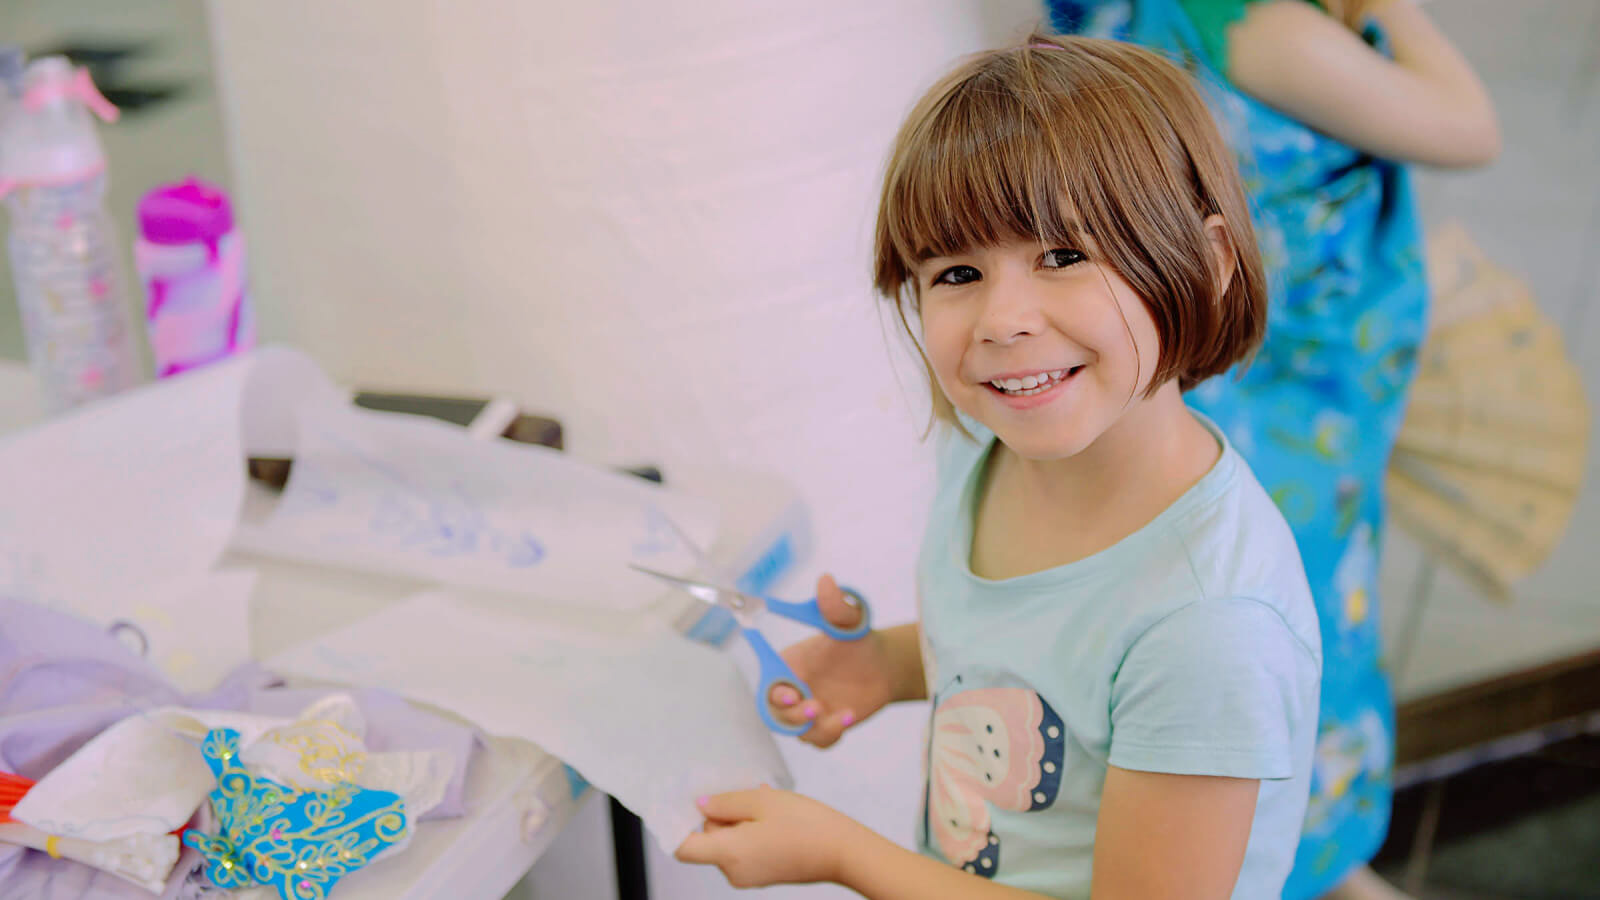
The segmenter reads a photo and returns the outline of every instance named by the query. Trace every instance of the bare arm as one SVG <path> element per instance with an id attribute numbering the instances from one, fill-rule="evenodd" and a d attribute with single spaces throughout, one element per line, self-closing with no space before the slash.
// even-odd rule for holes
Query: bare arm
<path id="1" fill-rule="evenodd" d="M 1243 862 L 1254 817 L 1259 780 L 1149 773 L 1110 767 L 1108 771 L 1101 802 L 1094 847 L 1092 897 L 1096 900 L 1121 900 L 1125 898 L 1225 900 L 1231 896 Z"/>
<path id="2" fill-rule="evenodd" d="M 894 702 L 927 700 L 927 694 L 923 663 L 921 654 L 920 623 L 913 622 L 881 630 L 881 634 L 894 676 L 892 691 Z"/>
<path id="3" fill-rule="evenodd" d="M 703 832 L 690 835 L 676 851 L 680 862 L 717 865 L 736 888 L 784 883 L 836 882 L 872 900 L 1029 900 L 1041 895 L 1006 886 L 904 849 L 834 809 L 800 794 L 763 788 L 701 798 L 697 803 L 706 820 Z M 1094 846 L 1092 896 L 1096 900 L 1223 900 L 1231 896 L 1245 856 L 1259 789 L 1257 780 L 1144 773 L 1110 767 L 1103 789 Z"/>
<path id="4" fill-rule="evenodd" d="M 717 865 L 734 887 L 755 887 L 781 883 L 838 882 L 871 900 L 1038 900 L 1042 895 L 1004 886 L 905 849 L 837 811 L 806 796 L 765 788 L 702 798 L 698 805 L 707 818 L 703 831 L 689 836 L 675 853 L 681 862 Z"/>
<path id="5" fill-rule="evenodd" d="M 1147 773 L 1110 767 L 1105 785 L 1095 839 L 1092 894 L 1094 900 L 1222 900 L 1231 896 L 1243 862 L 1254 815 L 1259 784 L 1257 780 Z M 849 841 L 839 864 L 838 882 L 873 900 L 1020 900 L 1040 895 L 1000 885 L 902 848 L 862 828 L 860 838 Z"/>
<path id="6" fill-rule="evenodd" d="M 1274 0 L 1250 5 L 1244 17 L 1229 28 L 1227 68 L 1230 80 L 1243 92 L 1328 135 L 1379 157 L 1445 167 L 1469 167 L 1487 164 L 1499 154 L 1500 136 L 1494 111 L 1484 87 L 1458 51 L 1411 0 L 1381 0 L 1372 14 L 1389 37 L 1394 56 L 1392 61 L 1372 49 L 1348 28 L 1305 0 Z"/>

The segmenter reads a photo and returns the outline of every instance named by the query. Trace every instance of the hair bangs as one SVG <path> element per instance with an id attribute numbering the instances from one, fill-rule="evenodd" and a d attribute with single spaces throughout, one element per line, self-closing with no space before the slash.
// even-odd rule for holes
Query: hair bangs
<path id="1" fill-rule="evenodd" d="M 921 261 L 1015 240 L 1035 240 L 1047 245 L 1079 246 L 1082 228 L 1072 213 L 1060 159 L 1065 155 L 1049 122 L 1007 85 L 979 76 L 956 85 L 913 137 L 886 186 L 884 211 L 888 234 L 906 279 Z"/>

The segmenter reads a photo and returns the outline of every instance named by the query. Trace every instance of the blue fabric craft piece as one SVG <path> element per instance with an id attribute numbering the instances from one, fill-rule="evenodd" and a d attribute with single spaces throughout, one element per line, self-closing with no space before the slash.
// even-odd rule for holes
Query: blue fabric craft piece
<path id="1" fill-rule="evenodd" d="M 251 773 L 238 762 L 239 733 L 231 729 L 214 729 L 206 736 L 201 749 L 219 784 L 209 797 L 221 831 L 216 836 L 187 831 L 183 840 L 206 856 L 208 877 L 216 886 L 227 889 L 266 885 L 275 888 L 282 900 L 323 900 L 342 877 L 360 868 L 405 835 L 407 820 L 402 798 L 393 792 L 365 789 L 346 782 L 328 791 L 297 791 Z"/>

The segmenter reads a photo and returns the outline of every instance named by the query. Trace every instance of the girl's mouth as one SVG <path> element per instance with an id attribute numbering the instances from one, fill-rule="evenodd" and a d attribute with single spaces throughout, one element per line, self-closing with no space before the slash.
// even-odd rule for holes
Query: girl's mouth
<path id="1" fill-rule="evenodd" d="M 990 389 L 1007 397 L 1029 397 L 1043 394 L 1059 386 L 1082 370 L 1083 364 L 1071 367 L 1044 372 L 1019 378 L 996 379 L 985 383 Z"/>

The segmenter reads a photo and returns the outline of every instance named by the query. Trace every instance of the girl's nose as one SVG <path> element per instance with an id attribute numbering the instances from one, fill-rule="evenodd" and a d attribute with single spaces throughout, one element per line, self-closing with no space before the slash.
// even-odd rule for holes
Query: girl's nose
<path id="1" fill-rule="evenodd" d="M 1010 344 L 1024 337 L 1038 335 L 1043 328 L 1044 318 L 1039 290 L 1025 277 L 993 278 L 987 283 L 982 308 L 975 329 L 975 339 L 987 343 Z"/>

